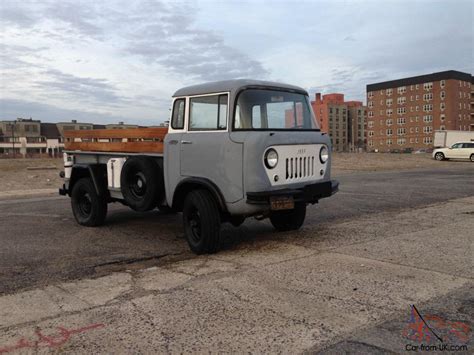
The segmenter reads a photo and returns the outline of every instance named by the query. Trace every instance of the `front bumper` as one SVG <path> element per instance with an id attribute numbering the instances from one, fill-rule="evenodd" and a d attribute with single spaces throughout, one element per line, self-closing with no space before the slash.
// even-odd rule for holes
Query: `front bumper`
<path id="1" fill-rule="evenodd" d="M 307 185 L 301 188 L 293 189 L 284 189 L 260 192 L 247 192 L 247 203 L 258 205 L 265 205 L 270 203 L 270 197 L 278 196 L 285 197 L 293 197 L 294 201 L 297 202 L 316 203 L 320 199 L 331 196 L 338 191 L 339 183 L 336 179 L 329 181 Z"/>

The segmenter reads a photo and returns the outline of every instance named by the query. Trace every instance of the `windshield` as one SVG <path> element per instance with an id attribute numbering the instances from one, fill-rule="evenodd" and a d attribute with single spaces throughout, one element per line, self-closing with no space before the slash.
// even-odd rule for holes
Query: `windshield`
<path id="1" fill-rule="evenodd" d="M 234 119 L 234 130 L 315 130 L 319 131 L 319 127 L 314 117 L 307 95 L 282 91 L 272 90 L 248 89 L 239 94 L 236 105 Z"/>

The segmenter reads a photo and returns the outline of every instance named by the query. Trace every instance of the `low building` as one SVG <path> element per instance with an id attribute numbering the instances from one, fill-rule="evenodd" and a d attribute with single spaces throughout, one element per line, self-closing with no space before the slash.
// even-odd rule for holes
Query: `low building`
<path id="1" fill-rule="evenodd" d="M 73 120 L 69 122 L 49 123 L 43 123 L 39 120 L 18 118 L 17 120 L 12 120 L 0 121 L 0 156 L 7 157 L 27 157 L 44 156 L 57 157 L 61 156 L 64 146 L 64 132 L 69 130 L 110 129 L 139 128 L 139 125 L 129 125 L 122 122 L 115 124 L 101 125 L 90 123 L 84 123 Z"/>

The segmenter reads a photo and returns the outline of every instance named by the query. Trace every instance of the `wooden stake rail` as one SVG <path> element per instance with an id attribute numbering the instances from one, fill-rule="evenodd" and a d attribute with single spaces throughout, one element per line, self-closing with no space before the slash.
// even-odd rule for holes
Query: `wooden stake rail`
<path id="1" fill-rule="evenodd" d="M 68 130 L 64 131 L 65 143 L 65 150 L 78 151 L 116 152 L 133 153 L 163 153 L 163 142 L 168 130 L 167 128 L 134 128 L 130 129 L 111 129 L 89 130 Z"/>

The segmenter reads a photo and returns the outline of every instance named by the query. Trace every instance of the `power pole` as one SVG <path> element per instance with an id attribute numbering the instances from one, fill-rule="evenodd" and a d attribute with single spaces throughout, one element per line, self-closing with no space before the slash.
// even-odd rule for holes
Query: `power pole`
<path id="1" fill-rule="evenodd" d="M 16 158 L 15 147 L 15 135 L 16 121 L 14 121 L 14 123 L 12 125 L 12 135 L 13 151 L 13 158 Z"/>

